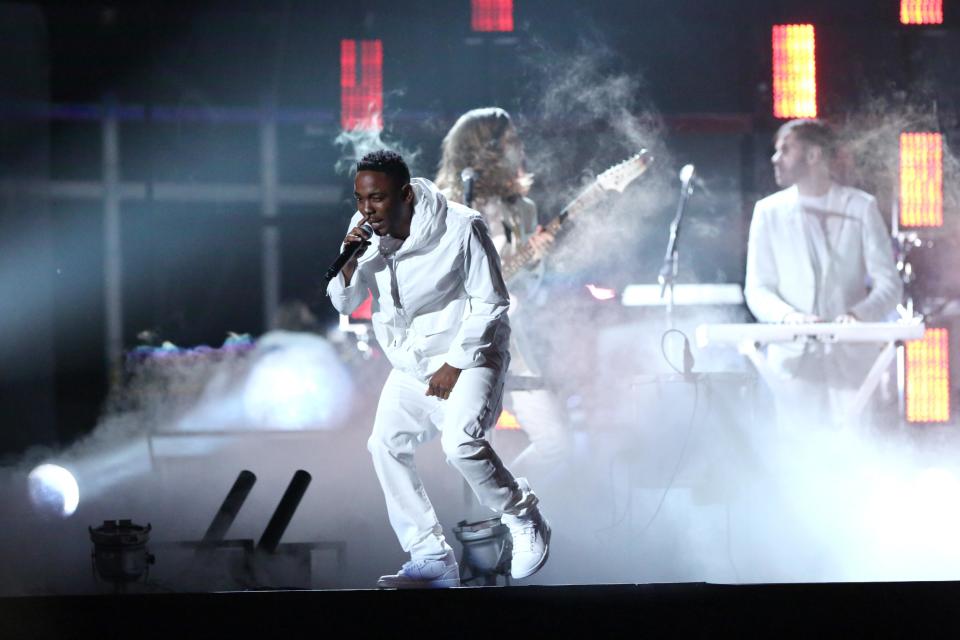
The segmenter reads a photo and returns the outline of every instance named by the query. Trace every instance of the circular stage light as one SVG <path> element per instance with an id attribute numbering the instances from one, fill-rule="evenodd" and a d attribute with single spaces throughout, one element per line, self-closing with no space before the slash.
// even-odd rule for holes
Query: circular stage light
<path id="1" fill-rule="evenodd" d="M 77 509 L 80 496 L 78 483 L 70 471 L 60 466 L 52 464 L 42 464 L 32 470 L 28 477 L 29 492 L 31 501 L 35 508 L 46 513 L 52 514 L 65 518 L 71 516 Z"/>

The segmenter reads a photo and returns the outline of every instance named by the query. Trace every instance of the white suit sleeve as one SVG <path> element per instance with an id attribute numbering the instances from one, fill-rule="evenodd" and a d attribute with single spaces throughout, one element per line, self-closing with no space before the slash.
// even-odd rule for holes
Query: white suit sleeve
<path id="1" fill-rule="evenodd" d="M 333 305 L 339 313 L 346 315 L 351 313 L 364 302 L 367 297 L 369 287 L 365 280 L 363 268 L 360 264 L 353 274 L 350 285 L 346 285 L 342 271 L 328 283 L 327 294 L 330 298 Z M 356 226 L 362 217 L 357 211 L 352 218 L 348 227 L 348 231 Z"/>
<path id="2" fill-rule="evenodd" d="M 853 306 L 850 310 L 860 321 L 882 321 L 894 310 L 901 299 L 903 286 L 895 265 L 891 243 L 875 199 L 871 199 L 863 224 L 862 232 L 863 254 L 867 273 L 872 281 L 872 287 L 867 297 Z"/>
<path id="3" fill-rule="evenodd" d="M 509 298 L 500 270 L 500 261 L 484 221 L 478 218 L 471 222 L 469 236 L 465 241 L 464 252 L 465 290 L 468 297 L 468 308 L 459 330 L 452 343 L 446 358 L 447 363 L 462 370 L 487 364 L 485 354 L 497 345 L 508 343 L 510 330 L 507 316 Z"/>
<path id="4" fill-rule="evenodd" d="M 748 306 L 755 317 L 762 322 L 781 322 L 787 314 L 797 311 L 792 306 L 783 300 L 779 293 L 779 277 L 770 235 L 766 225 L 766 216 L 758 205 L 754 211 L 750 227 L 747 251 L 747 259 L 744 294 Z"/>

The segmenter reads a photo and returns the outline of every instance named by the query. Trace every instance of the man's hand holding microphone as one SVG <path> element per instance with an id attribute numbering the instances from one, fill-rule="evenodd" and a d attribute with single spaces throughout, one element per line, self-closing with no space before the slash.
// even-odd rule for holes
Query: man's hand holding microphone
<path id="1" fill-rule="evenodd" d="M 326 277 L 328 281 L 336 277 L 337 273 L 342 271 L 344 278 L 344 283 L 348 286 L 357 267 L 359 257 L 363 255 L 370 243 L 369 239 L 373 233 L 373 227 L 368 223 L 364 222 L 350 230 L 343 240 L 344 247 L 339 257 L 326 272 Z"/>

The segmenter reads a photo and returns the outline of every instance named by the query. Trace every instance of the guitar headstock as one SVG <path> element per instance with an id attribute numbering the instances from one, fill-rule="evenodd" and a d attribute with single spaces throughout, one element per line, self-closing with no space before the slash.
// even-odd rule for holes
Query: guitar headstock
<path id="1" fill-rule="evenodd" d="M 647 149 L 642 149 L 639 153 L 607 169 L 597 177 L 596 181 L 604 190 L 621 192 L 635 179 L 642 175 L 653 162 L 653 156 Z"/>

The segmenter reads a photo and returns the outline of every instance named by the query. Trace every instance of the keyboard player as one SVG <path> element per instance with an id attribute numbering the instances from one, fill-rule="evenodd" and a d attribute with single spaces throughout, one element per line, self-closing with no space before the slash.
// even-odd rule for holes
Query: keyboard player
<path id="1" fill-rule="evenodd" d="M 902 284 L 895 267 L 891 243 L 874 196 L 834 181 L 830 173 L 837 142 L 830 128 L 821 120 L 802 119 L 786 122 L 775 136 L 775 152 L 771 159 L 779 191 L 757 202 L 750 226 L 744 296 L 750 309 L 759 322 L 784 323 L 882 321 L 890 317 L 902 295 Z M 826 344 L 810 341 L 803 344 L 769 345 L 766 358 L 772 369 L 788 383 L 773 391 L 780 419 L 795 418 L 803 427 L 813 422 L 836 428 L 878 352 L 873 345 Z"/>

